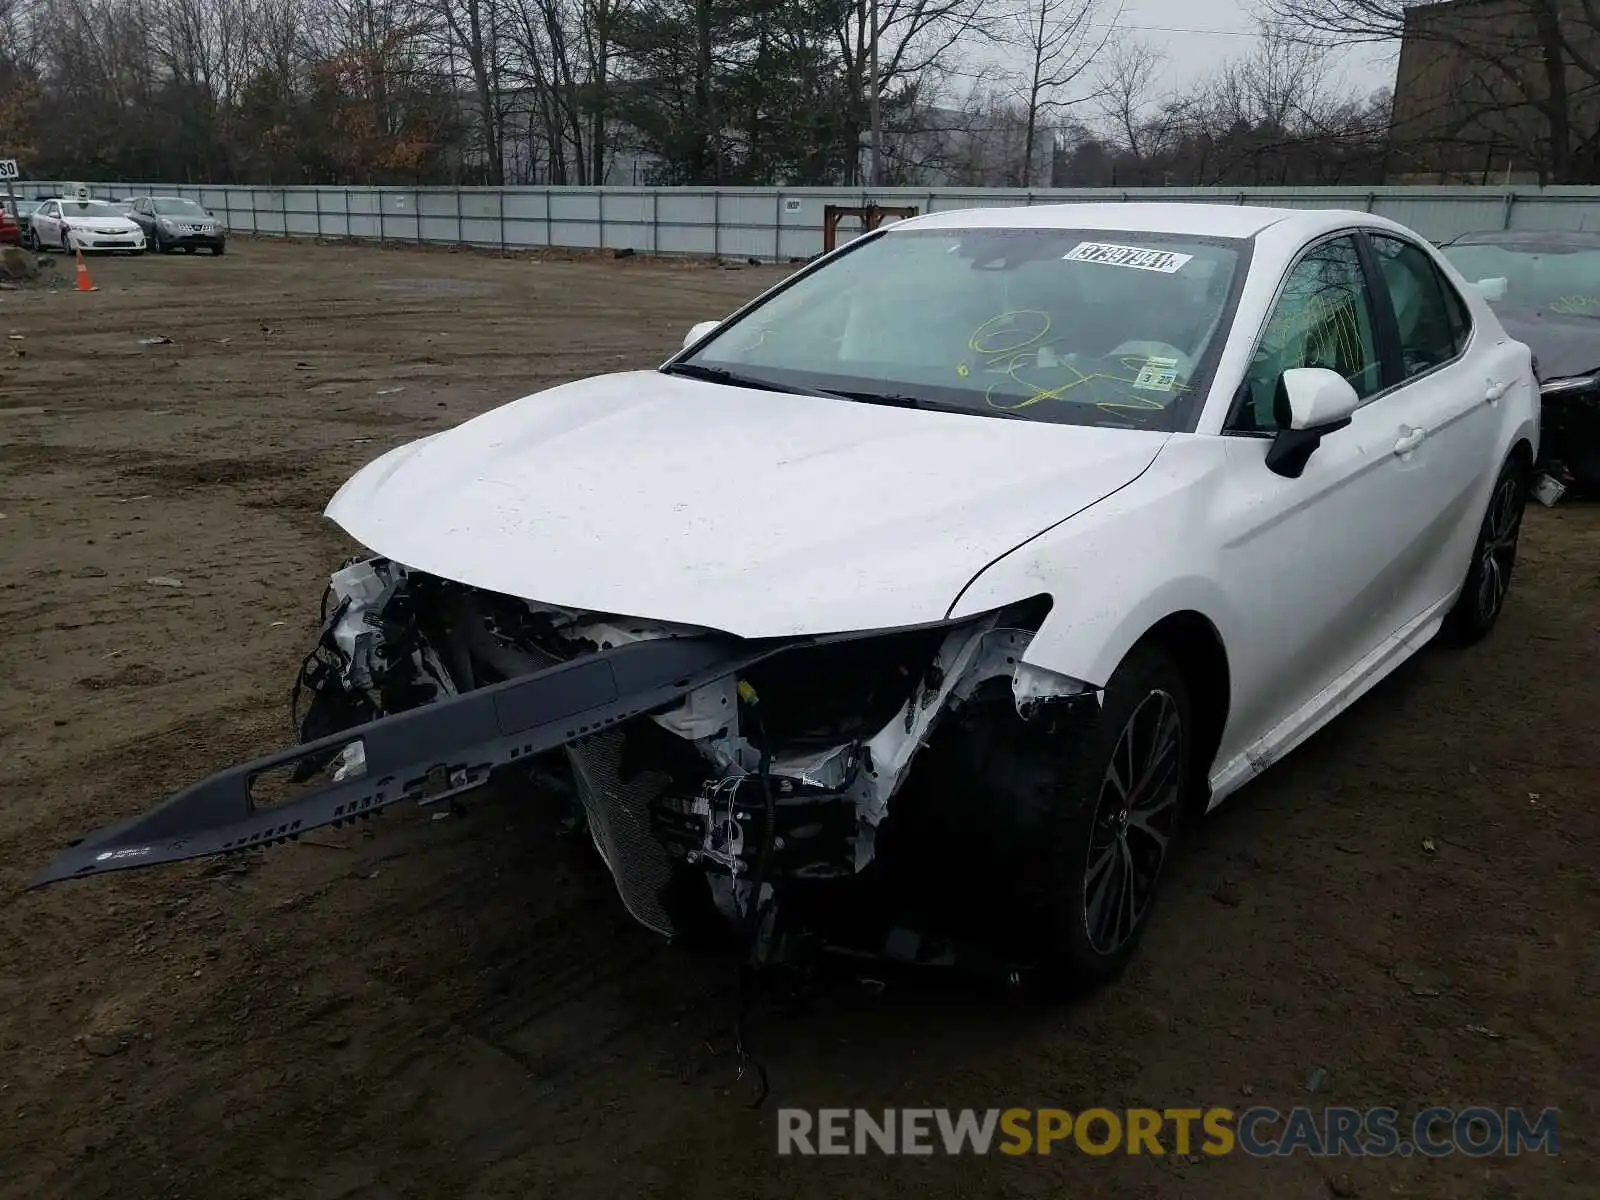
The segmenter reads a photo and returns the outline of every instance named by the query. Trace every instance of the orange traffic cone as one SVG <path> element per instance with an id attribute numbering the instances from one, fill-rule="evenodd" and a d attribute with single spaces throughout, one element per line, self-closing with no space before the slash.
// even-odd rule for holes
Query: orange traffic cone
<path id="1" fill-rule="evenodd" d="M 82 251 L 80 247 L 76 251 L 76 291 L 81 292 L 91 292 L 99 290 L 93 284 L 83 256 Z"/>

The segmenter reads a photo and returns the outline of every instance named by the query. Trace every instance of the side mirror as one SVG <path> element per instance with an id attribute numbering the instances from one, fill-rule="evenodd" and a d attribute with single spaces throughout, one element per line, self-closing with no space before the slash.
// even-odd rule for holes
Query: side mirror
<path id="1" fill-rule="evenodd" d="M 683 344 L 683 349 L 687 349 L 711 333 L 721 322 L 713 320 L 700 322 L 692 326 L 685 337 Z"/>
<path id="2" fill-rule="evenodd" d="M 1476 280 L 1472 286 L 1489 302 L 1497 302 L 1504 299 L 1508 289 L 1509 281 L 1507 277 L 1496 277 Z"/>
<path id="3" fill-rule="evenodd" d="M 1286 478 L 1298 478 L 1324 437 L 1350 424 L 1360 400 L 1351 384 L 1339 374 L 1326 368 L 1290 368 L 1280 376 L 1274 400 L 1274 412 L 1279 428 L 1264 460 L 1269 469 Z"/>

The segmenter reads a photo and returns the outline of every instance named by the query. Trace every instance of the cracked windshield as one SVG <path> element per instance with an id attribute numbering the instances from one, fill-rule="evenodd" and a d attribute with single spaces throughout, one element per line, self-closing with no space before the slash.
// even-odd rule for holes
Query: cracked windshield
<path id="1" fill-rule="evenodd" d="M 795 284 L 717 335 L 687 362 L 693 368 L 725 371 L 739 381 L 791 390 L 823 390 L 856 400 L 1032 419 L 1043 422 L 1180 431 L 1194 428 L 1246 261 L 1246 241 L 1127 232 L 994 229 L 893 231 L 859 246 Z"/>

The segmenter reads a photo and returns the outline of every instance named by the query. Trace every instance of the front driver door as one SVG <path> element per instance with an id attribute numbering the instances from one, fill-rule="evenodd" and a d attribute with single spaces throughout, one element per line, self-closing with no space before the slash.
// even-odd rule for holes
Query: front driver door
<path id="1" fill-rule="evenodd" d="M 1357 236 L 1353 231 L 1309 245 L 1291 269 L 1258 343 L 1256 355 L 1223 433 L 1232 436 L 1230 472 L 1222 493 L 1220 578 L 1245 624 L 1244 636 L 1229 648 L 1234 697 L 1220 762 L 1225 762 L 1275 731 L 1291 745 L 1315 728 L 1329 701 L 1324 691 L 1381 645 L 1395 627 L 1398 598 L 1408 592 L 1417 565 L 1405 554 L 1420 527 L 1412 476 L 1422 468 L 1410 414 L 1384 394 L 1394 375 L 1393 355 L 1381 353 L 1387 338 Z M 1348 379 L 1362 401 L 1349 426 L 1327 435 L 1297 479 L 1278 476 L 1263 461 L 1276 425 L 1272 401 L 1283 370 L 1307 366 L 1331 368 Z"/>

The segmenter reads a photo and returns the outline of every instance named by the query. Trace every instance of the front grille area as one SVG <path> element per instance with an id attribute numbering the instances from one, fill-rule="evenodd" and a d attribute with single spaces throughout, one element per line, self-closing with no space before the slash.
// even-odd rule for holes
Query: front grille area
<path id="1" fill-rule="evenodd" d="M 672 878 L 672 863 L 665 848 L 651 833 L 650 806 L 665 790 L 671 778 L 665 772 L 645 771 L 625 783 L 621 776 L 623 732 L 614 729 L 582 740 L 566 749 L 595 842 L 611 870 L 623 903 L 636 920 L 664 936 L 671 936 L 676 930 L 660 898 Z"/>

